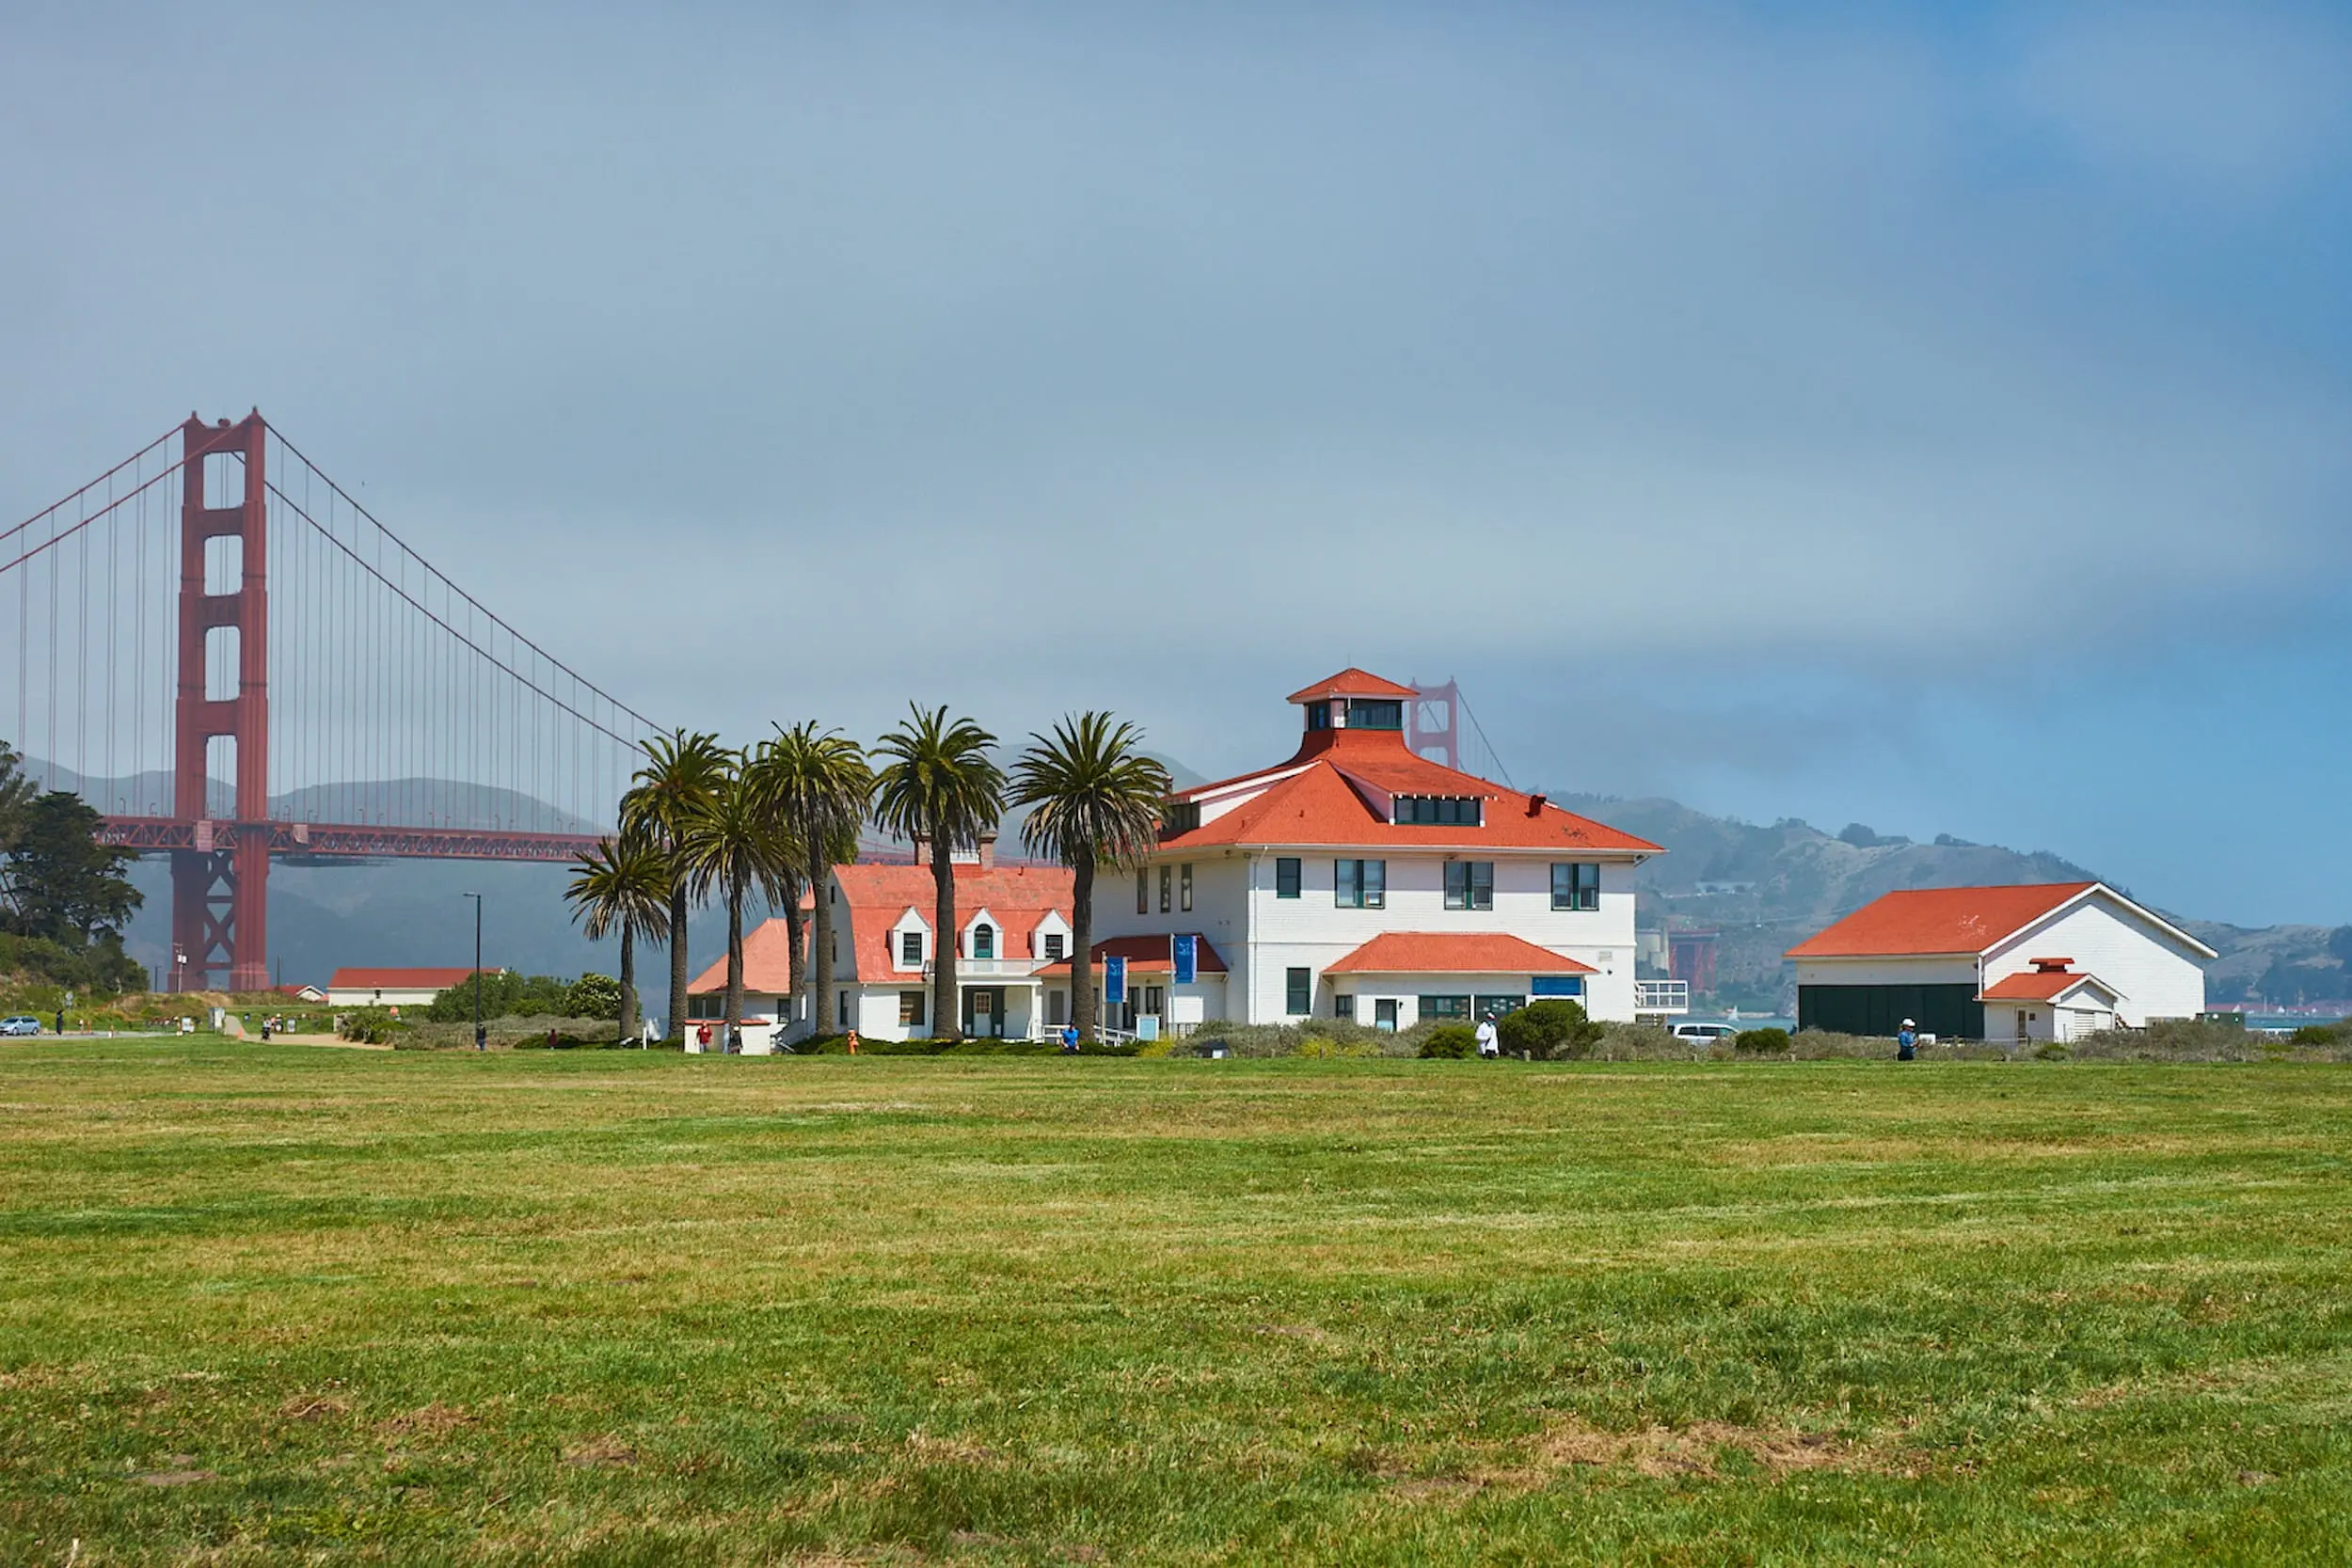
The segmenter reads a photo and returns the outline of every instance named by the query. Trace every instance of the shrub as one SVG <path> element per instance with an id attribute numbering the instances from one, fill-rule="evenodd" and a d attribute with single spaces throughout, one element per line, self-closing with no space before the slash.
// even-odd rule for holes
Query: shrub
<path id="1" fill-rule="evenodd" d="M 2290 1043 L 2296 1045 L 2328 1046 L 2352 1043 L 2352 1020 L 2344 1020 L 2332 1024 L 2307 1024 L 2296 1028 L 2290 1037 Z"/>
<path id="2" fill-rule="evenodd" d="M 2063 1061 L 2068 1059 L 2071 1053 L 2065 1044 L 2055 1041 L 2046 1041 L 2038 1046 L 2031 1053 L 2035 1059 L 2046 1061 Z"/>
<path id="3" fill-rule="evenodd" d="M 565 994 L 564 1010 L 573 1017 L 617 1021 L 620 1015 L 621 989 L 617 978 L 587 972 L 569 987 Z"/>
<path id="4" fill-rule="evenodd" d="M 1786 1030 L 1777 1026 L 1740 1031 L 1733 1038 L 1735 1053 L 1744 1054 L 1787 1054 L 1791 1051 L 1791 1037 Z"/>
<path id="5" fill-rule="evenodd" d="M 1547 998 L 1507 1014 L 1498 1022 L 1499 1045 L 1508 1053 L 1524 1054 L 1533 1060 L 1580 1059 L 1588 1055 L 1606 1032 L 1604 1026 L 1590 1020 L 1580 1002 L 1559 998 Z"/>
<path id="6" fill-rule="evenodd" d="M 1419 1053 L 1424 1059 L 1467 1059 L 1474 1054 L 1476 1046 L 1475 1031 L 1471 1026 L 1458 1023 L 1447 1023 L 1435 1028 L 1422 1042 Z"/>

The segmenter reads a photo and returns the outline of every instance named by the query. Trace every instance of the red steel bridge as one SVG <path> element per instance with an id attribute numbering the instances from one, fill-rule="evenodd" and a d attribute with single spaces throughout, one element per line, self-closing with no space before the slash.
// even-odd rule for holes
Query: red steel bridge
<path id="1" fill-rule="evenodd" d="M 260 990 L 269 985 L 266 888 L 272 858 L 413 857 L 563 862 L 595 842 L 655 725 L 543 650 L 424 561 L 254 411 L 240 421 L 190 419 L 60 501 L 0 534 L 0 732 L 43 786 L 74 789 L 103 814 L 103 840 L 171 862 L 172 988 Z"/>

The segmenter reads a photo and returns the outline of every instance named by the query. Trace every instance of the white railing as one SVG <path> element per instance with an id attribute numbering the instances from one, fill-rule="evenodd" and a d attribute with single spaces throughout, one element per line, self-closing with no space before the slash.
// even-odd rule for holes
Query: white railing
<path id="1" fill-rule="evenodd" d="M 1678 980 L 1635 980 L 1635 1009 L 1638 1014 L 1679 1014 L 1689 1012 L 1689 982 Z"/>
<path id="2" fill-rule="evenodd" d="M 1034 958 L 958 958 L 955 962 L 958 980 L 1002 978 L 1027 978 L 1050 960 Z M 935 966 L 927 961 L 918 971 L 923 979 L 929 981 L 935 975 Z M 918 972 L 898 969 L 893 972 L 910 976 Z"/>

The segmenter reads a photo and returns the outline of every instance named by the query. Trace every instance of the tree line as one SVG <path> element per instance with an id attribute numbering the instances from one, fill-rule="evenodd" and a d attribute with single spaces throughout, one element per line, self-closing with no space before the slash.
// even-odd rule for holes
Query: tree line
<path id="1" fill-rule="evenodd" d="M 725 748 L 712 733 L 677 730 L 644 744 L 644 759 L 619 802 L 619 831 L 579 859 L 565 895 L 591 940 L 619 937 L 622 1034 L 636 1028 L 635 947 L 640 941 L 666 944 L 670 966 L 667 1034 L 683 1037 L 690 978 L 686 933 L 692 908 L 717 899 L 728 913 L 724 1022 L 730 1036 L 742 1022 L 744 912 L 755 898 L 765 898 L 787 921 L 791 994 L 810 993 L 814 1033 L 835 1034 L 832 900 L 826 895 L 834 867 L 853 862 L 865 825 L 915 843 L 927 853 L 934 885 L 933 1036 L 960 1036 L 953 861 L 994 832 L 1008 809 L 1027 808 L 1021 837 L 1025 849 L 1073 868 L 1073 1022 L 1083 1039 L 1097 1037 L 1091 933 L 1097 867 L 1136 865 L 1152 848 L 1171 779 L 1162 765 L 1141 752 L 1142 731 L 1102 711 L 1074 714 L 1030 740 L 1008 768 L 998 762 L 998 738 L 972 720 L 913 705 L 908 718 L 868 749 L 809 720 L 747 747 Z"/>
<path id="2" fill-rule="evenodd" d="M 21 757 L 11 747 L 0 742 L 0 937 L 7 940 L 0 969 L 18 969 L 49 983 L 108 990 L 138 989 L 146 972 L 123 952 L 122 930 L 143 898 L 123 873 L 135 855 L 98 842 L 101 815 L 72 792 L 41 790 L 22 769 Z"/>

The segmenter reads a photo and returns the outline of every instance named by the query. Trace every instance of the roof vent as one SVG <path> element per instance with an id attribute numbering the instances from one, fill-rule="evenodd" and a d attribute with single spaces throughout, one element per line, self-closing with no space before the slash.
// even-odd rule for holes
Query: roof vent
<path id="1" fill-rule="evenodd" d="M 1532 817 L 1538 816 L 1547 803 L 1548 796 L 1540 792 L 1532 795 L 1529 799 L 1526 815 Z"/>

